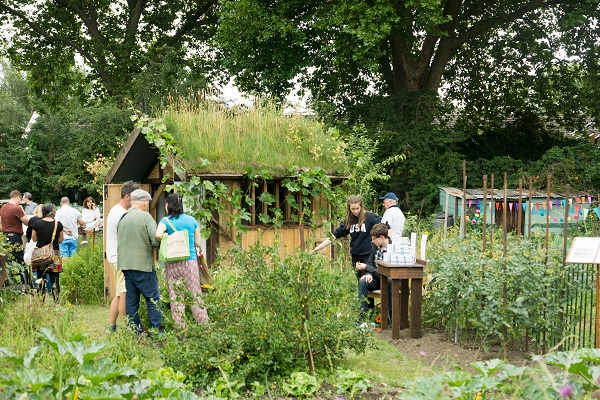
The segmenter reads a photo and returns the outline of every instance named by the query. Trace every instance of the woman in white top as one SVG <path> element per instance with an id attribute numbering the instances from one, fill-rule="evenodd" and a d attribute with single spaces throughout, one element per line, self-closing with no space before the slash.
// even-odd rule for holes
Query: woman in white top
<path id="1" fill-rule="evenodd" d="M 89 197 L 84 200 L 83 204 L 82 215 L 82 219 L 84 222 L 86 231 L 90 231 L 93 229 L 97 228 L 101 225 L 100 212 L 94 201 L 92 197 Z"/>

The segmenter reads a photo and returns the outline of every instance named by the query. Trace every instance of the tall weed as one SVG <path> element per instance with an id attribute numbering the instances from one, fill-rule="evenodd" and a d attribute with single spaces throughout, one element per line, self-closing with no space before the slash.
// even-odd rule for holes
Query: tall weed
<path id="1" fill-rule="evenodd" d="M 103 251 L 101 236 L 92 250 L 92 245 L 80 246 L 77 251 L 72 257 L 63 259 L 63 271 L 60 278 L 61 286 L 61 298 L 76 304 L 98 304 L 102 302 L 104 298 L 104 274 Z"/>

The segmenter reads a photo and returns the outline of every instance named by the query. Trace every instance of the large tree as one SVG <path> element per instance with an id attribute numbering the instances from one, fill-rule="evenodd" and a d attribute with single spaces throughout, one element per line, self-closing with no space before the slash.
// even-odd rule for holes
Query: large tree
<path id="1" fill-rule="evenodd" d="M 29 80 L 37 94 L 51 98 L 63 92 L 71 90 L 75 83 L 72 79 L 77 64 L 82 62 L 89 71 L 88 78 L 90 85 L 96 85 L 97 91 L 89 93 L 93 96 L 109 96 L 120 102 L 128 98 L 145 102 L 149 94 L 178 89 L 178 85 L 187 87 L 199 82 L 205 85 L 203 75 L 207 58 L 205 42 L 213 35 L 217 18 L 215 14 L 217 0 L 176 0 L 160 1 L 134 0 L 122 1 L 100 0 L 8 0 L 0 2 L 0 20 L 5 26 L 4 32 L 5 52 L 16 67 L 29 72 Z"/>
<path id="2" fill-rule="evenodd" d="M 525 51 L 537 51 L 536 56 L 550 61 L 561 51 L 583 58 L 589 55 L 598 36 L 599 0 L 334 0 L 330 1 L 302 0 L 224 0 L 222 22 L 219 27 L 218 37 L 228 69 L 236 75 L 238 84 L 247 89 L 283 94 L 293 85 L 293 78 L 302 73 L 306 86 L 317 99 L 336 100 L 350 106 L 367 92 L 402 98 L 411 93 L 420 92 L 437 94 L 443 83 L 444 76 L 455 62 L 467 47 L 474 52 L 480 51 L 494 58 L 486 49 L 499 37 L 510 36 L 512 40 L 501 41 L 513 55 L 531 58 Z M 518 61 L 510 66 L 515 69 L 530 68 L 535 74 L 535 66 Z M 245 40 L 239 40 L 239 27 L 243 27 Z M 480 71 L 468 71 L 476 75 Z M 468 63 L 461 68 L 470 68 Z"/>

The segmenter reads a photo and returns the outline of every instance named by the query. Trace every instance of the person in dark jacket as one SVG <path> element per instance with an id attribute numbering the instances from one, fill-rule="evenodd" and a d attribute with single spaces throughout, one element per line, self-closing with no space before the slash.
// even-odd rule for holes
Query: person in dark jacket
<path id="1" fill-rule="evenodd" d="M 371 237 L 370 232 L 372 227 L 376 224 L 381 222 L 381 218 L 375 213 L 367 211 L 364 208 L 362 196 L 352 195 L 347 198 L 347 209 L 345 221 L 333 232 L 333 236 L 337 239 L 350 235 L 350 251 L 352 258 L 352 263 L 353 269 L 357 267 L 357 262 L 366 263 L 371 253 Z M 317 252 L 333 242 L 328 238 L 313 249 L 313 253 Z M 360 278 L 359 270 L 356 270 L 357 278 Z"/>
<path id="2" fill-rule="evenodd" d="M 47 203 L 42 206 L 42 218 L 35 221 L 32 227 L 31 239 L 36 241 L 36 246 L 40 248 L 51 243 L 54 250 L 54 260 L 51 264 L 36 268 L 36 274 L 40 291 L 45 285 L 47 294 L 52 294 L 55 302 L 58 302 L 60 291 L 60 281 L 59 277 L 62 270 L 62 257 L 60 256 L 59 245 L 63 240 L 63 224 L 59 221 L 55 220 L 56 211 L 56 206 L 51 203 Z"/>
<path id="3" fill-rule="evenodd" d="M 389 229 L 387 225 L 383 223 L 379 223 L 374 225 L 370 232 L 371 240 L 371 253 L 368 260 L 364 263 L 358 262 L 356 268 L 359 275 L 358 290 L 358 298 L 360 302 L 362 315 L 365 315 L 368 307 L 367 296 L 369 292 L 380 289 L 380 276 L 375 261 L 384 259 L 384 254 L 387 250 L 387 245 L 391 242 L 388 235 Z M 389 314 L 388 319 L 391 315 L 392 304 L 391 297 L 392 297 L 391 280 L 388 279 L 388 305 L 391 305 L 388 309 Z"/>

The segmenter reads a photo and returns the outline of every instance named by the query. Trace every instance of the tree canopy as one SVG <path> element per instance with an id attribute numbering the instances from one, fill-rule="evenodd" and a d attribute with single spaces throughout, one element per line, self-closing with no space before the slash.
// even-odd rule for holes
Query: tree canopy
<path id="1" fill-rule="evenodd" d="M 408 93 L 422 91 L 437 94 L 443 84 L 453 85 L 455 77 L 489 72 L 475 67 L 466 57 L 479 54 L 488 58 L 489 63 L 498 67 L 497 74 L 506 72 L 506 68 L 533 73 L 544 63 L 551 63 L 559 52 L 585 60 L 596 62 L 599 7 L 598 0 L 479 0 L 475 1 L 453 0 L 421 0 L 415 1 L 365 0 L 304 1 L 224 0 L 222 21 L 217 36 L 229 68 L 242 88 L 260 91 L 267 90 L 280 95 L 290 88 L 294 77 L 304 73 L 304 83 L 316 99 L 335 100 L 350 106 L 367 93 L 403 97 Z M 238 40 L 239 26 L 244 26 L 247 40 Z M 501 57 L 512 54 L 506 61 Z"/>
<path id="2" fill-rule="evenodd" d="M 6 30 L 6 53 L 15 67 L 29 72 L 30 81 L 37 95 L 44 95 L 52 91 L 51 96 L 72 90 L 78 78 L 75 73 L 78 60 L 82 60 L 90 72 L 85 74 L 90 97 L 109 96 L 121 104 L 126 97 L 144 103 L 149 96 L 183 87 L 203 86 L 207 85 L 203 75 L 207 58 L 203 45 L 214 33 L 216 21 L 216 0 L 175 0 L 152 2 L 141 0 L 131 0 L 119 2 L 107 0 L 62 0 L 56 1 L 42 0 L 32 1 L 8 0 L 0 3 L 0 21 L 11 28 Z"/>

